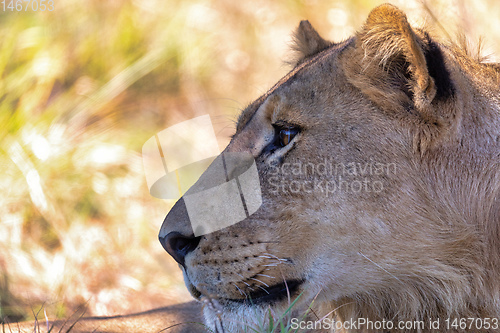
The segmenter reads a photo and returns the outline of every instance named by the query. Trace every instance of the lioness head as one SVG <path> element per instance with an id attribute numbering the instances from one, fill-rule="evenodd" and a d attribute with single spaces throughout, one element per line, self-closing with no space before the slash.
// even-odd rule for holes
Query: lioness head
<path id="1" fill-rule="evenodd" d="M 254 158 L 259 175 L 262 203 L 258 210 L 238 223 L 195 238 L 183 198 L 179 200 L 167 216 L 160 231 L 160 239 L 165 248 L 180 264 L 189 290 L 195 298 L 213 300 L 217 306 L 207 306 L 204 311 L 207 324 L 214 329 L 221 322 L 227 332 L 240 332 L 242 325 L 270 308 L 275 314 L 283 313 L 298 296 L 294 309 L 305 309 L 312 304 L 314 320 L 329 315 L 340 320 L 366 318 L 375 321 L 421 320 L 472 317 L 498 317 L 500 313 L 500 118 L 499 70 L 496 65 L 479 63 L 455 47 L 441 45 L 422 30 L 410 28 L 404 13 L 390 5 L 382 5 L 371 12 L 364 26 L 354 37 L 337 44 L 323 40 L 307 21 L 301 22 L 296 34 L 297 48 L 302 54 L 292 71 L 241 113 L 235 135 L 223 153 L 246 152 Z M 199 179 L 199 185 L 209 181 L 210 171 Z"/>

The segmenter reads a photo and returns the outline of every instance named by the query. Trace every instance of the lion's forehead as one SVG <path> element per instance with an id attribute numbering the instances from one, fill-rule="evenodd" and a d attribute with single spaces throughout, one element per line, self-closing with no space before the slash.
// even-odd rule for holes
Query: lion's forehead
<path id="1" fill-rule="evenodd" d="M 286 75 L 277 82 L 273 87 L 243 110 L 238 119 L 236 133 L 237 134 L 243 130 L 252 120 L 256 114 L 261 110 L 261 106 L 271 97 L 304 80 L 304 77 L 308 76 L 314 67 L 329 62 L 330 58 L 337 55 L 354 42 L 354 37 L 333 45 L 314 56 L 302 62 L 295 67 Z M 307 88 L 304 85 L 303 88 Z"/>

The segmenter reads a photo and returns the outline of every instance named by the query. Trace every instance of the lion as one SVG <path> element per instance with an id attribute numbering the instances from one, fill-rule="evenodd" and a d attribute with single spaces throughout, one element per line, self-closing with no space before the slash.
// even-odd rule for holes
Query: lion
<path id="1" fill-rule="evenodd" d="M 471 57 L 460 47 L 440 43 L 423 30 L 411 27 L 404 12 L 391 5 L 385 4 L 373 9 L 361 30 L 353 37 L 339 43 L 332 43 L 322 38 L 308 21 L 301 21 L 295 36 L 299 56 L 292 71 L 243 111 L 239 117 L 234 135 L 222 154 L 247 152 L 254 158 L 258 171 L 262 201 L 258 210 L 237 223 L 207 234 L 195 236 L 183 196 L 166 216 L 159 234 L 160 242 L 182 269 L 187 287 L 195 299 L 204 302 L 203 313 L 207 327 L 216 332 L 245 332 L 257 320 L 291 314 L 298 329 L 312 329 L 311 323 L 331 323 L 330 327 L 313 327 L 324 331 L 383 332 L 402 331 L 499 331 L 500 299 L 500 73 L 499 65 L 484 63 Z M 210 182 L 208 169 L 194 187 Z"/>
<path id="2" fill-rule="evenodd" d="M 332 43 L 322 38 L 308 21 L 302 21 L 295 35 L 298 56 L 292 71 L 241 113 L 234 136 L 223 153 L 248 153 L 253 157 L 258 171 L 262 203 L 256 211 L 237 223 L 207 234 L 195 236 L 183 196 L 166 216 L 159 234 L 160 242 L 178 263 L 184 274 L 186 286 L 199 305 L 190 304 L 127 317 L 84 319 L 71 328 L 75 332 L 159 331 L 169 327 L 175 332 L 207 331 L 202 325 L 176 326 L 180 323 L 198 322 L 196 311 L 202 311 L 207 328 L 213 332 L 236 332 L 257 331 L 255 322 L 272 324 L 272 318 L 288 317 L 291 331 L 404 332 L 500 331 L 500 66 L 473 59 L 461 47 L 441 44 L 423 30 L 411 28 L 404 13 L 394 6 L 386 4 L 373 9 L 363 27 L 355 36 L 340 43 Z M 212 181 L 210 168 L 193 187 L 199 189 Z M 54 327 L 63 327 L 65 323 L 57 322 Z"/>

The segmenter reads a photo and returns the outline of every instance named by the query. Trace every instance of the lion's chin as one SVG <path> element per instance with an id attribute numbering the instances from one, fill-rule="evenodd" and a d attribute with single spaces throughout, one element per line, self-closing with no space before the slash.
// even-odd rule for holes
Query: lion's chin
<path id="1" fill-rule="evenodd" d="M 192 297 L 199 301 L 201 300 L 202 294 L 191 282 L 185 270 L 185 269 L 182 268 L 184 279 L 184 281 L 185 285 Z"/>
<path id="2" fill-rule="evenodd" d="M 190 293 L 196 300 L 200 300 L 202 295 L 202 294 L 194 285 L 189 282 L 187 282 L 185 283 L 187 288 Z"/>

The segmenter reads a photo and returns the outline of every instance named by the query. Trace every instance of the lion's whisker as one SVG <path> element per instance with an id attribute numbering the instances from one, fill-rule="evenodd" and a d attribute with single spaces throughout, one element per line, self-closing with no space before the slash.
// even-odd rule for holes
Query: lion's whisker
<path id="1" fill-rule="evenodd" d="M 365 255 L 360 252 L 357 253 L 362 256 L 369 261 L 379 268 L 383 270 L 383 271 L 387 273 L 399 281 L 402 282 L 400 279 L 391 273 L 375 262 L 369 258 Z"/>
<path id="2" fill-rule="evenodd" d="M 266 289 L 261 286 L 257 285 L 257 287 L 261 289 L 267 293 L 268 294 L 270 294 Z"/>
<path id="3" fill-rule="evenodd" d="M 248 282 L 242 281 L 241 282 L 251 289 L 250 284 L 246 283 Z"/>
<path id="4" fill-rule="evenodd" d="M 258 279 L 252 278 L 250 279 L 261 283 L 267 287 L 269 287 L 269 285 Z"/>
<path id="5" fill-rule="evenodd" d="M 237 289 L 240 293 L 240 294 L 246 298 L 248 298 L 248 295 L 243 291 L 234 283 L 232 283 Z"/>
<path id="6" fill-rule="evenodd" d="M 269 253 L 263 253 L 266 255 L 270 256 L 274 259 L 285 262 L 289 260 L 287 259 L 283 259 Z"/>
<path id="7" fill-rule="evenodd" d="M 255 275 L 258 275 L 266 277 L 273 279 L 275 278 L 275 277 L 263 274 L 259 274 L 261 273 Z M 267 268 L 266 270 L 268 270 Z"/>
<path id="8" fill-rule="evenodd" d="M 344 306 L 351 305 L 349 304 L 354 304 L 354 302 L 351 302 L 340 305 L 325 315 L 320 319 L 319 319 L 315 322 L 321 322 L 325 320 L 329 316 L 334 313 L 339 309 Z"/>

